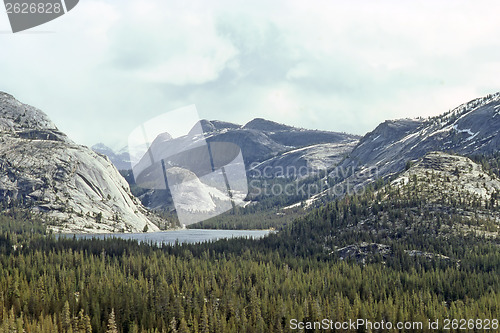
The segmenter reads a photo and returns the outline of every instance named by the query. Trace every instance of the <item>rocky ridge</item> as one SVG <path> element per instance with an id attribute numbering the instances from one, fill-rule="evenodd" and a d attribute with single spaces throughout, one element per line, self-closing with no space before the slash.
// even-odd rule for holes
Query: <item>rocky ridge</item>
<path id="1" fill-rule="evenodd" d="M 417 160 L 429 152 L 436 151 L 452 152 L 463 155 L 490 153 L 498 151 L 500 144 L 500 92 L 465 103 L 442 115 L 426 119 L 406 119 L 385 121 L 374 130 L 363 137 L 345 160 L 337 167 L 344 170 L 353 170 L 356 174 L 367 168 L 376 168 L 379 177 L 385 177 L 403 170 L 408 162 Z M 365 183 L 373 181 L 373 179 L 363 179 Z M 356 182 L 353 176 L 351 182 Z"/>
<path id="2" fill-rule="evenodd" d="M 193 135 L 194 127 L 191 134 L 184 137 L 172 138 L 168 136 L 159 135 L 153 142 L 150 149 L 162 156 L 171 156 L 177 152 L 181 146 L 185 152 L 205 144 L 199 140 L 206 140 L 209 144 L 223 142 L 233 143 L 241 149 L 242 156 L 249 176 L 271 178 L 277 177 L 288 178 L 292 181 L 297 177 L 305 177 L 321 170 L 326 170 L 336 165 L 350 152 L 357 142 L 358 136 L 341 133 L 303 129 L 281 124 L 267 120 L 257 118 L 243 125 L 214 120 L 201 120 L 200 124 L 204 135 Z M 159 210 L 173 208 L 173 203 L 168 191 L 157 189 L 144 191 L 136 191 L 138 196 L 145 205 L 151 209 Z M 203 185 L 196 189 L 193 183 L 191 190 L 198 194 L 186 195 L 185 210 L 198 211 L 198 198 L 207 197 L 208 193 L 215 192 L 212 188 Z M 117 155 L 101 144 L 93 147 L 96 151 L 106 154 L 112 158 Z M 213 204 L 219 199 L 212 195 Z M 115 165 L 120 165 L 123 161 L 115 162 Z M 133 177 L 127 177 L 130 183 Z M 186 200 L 193 197 L 195 200 Z"/>

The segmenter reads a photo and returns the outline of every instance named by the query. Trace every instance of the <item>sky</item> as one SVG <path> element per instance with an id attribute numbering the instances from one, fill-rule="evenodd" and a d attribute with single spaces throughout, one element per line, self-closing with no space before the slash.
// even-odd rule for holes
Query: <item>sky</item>
<path id="1" fill-rule="evenodd" d="M 5 11 L 0 11 L 0 90 L 11 94 L 21 101 L 40 108 L 75 142 L 88 145 L 102 142 L 116 149 L 126 145 L 128 135 L 139 125 L 168 111 L 194 104 L 201 118 L 222 120 L 243 124 L 257 117 L 301 127 L 345 132 L 363 135 L 387 119 L 438 115 L 474 98 L 500 91 L 500 1 L 362 1 L 273 0 L 261 1 L 81 0 L 74 9 L 58 19 L 24 32 L 12 34 Z"/>

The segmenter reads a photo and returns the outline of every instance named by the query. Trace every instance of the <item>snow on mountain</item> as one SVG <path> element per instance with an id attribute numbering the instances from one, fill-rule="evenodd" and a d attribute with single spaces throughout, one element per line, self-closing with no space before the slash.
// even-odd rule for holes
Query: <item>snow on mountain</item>
<path id="1" fill-rule="evenodd" d="M 500 149 L 500 117 L 496 117 L 500 104 L 500 92 L 467 102 L 440 116 L 424 119 L 406 119 L 387 121 L 381 124 L 374 130 L 364 136 L 345 160 L 339 165 L 338 169 L 345 170 L 361 170 L 376 167 L 379 178 L 403 170 L 409 161 L 416 161 L 427 153 L 433 151 L 453 152 L 464 155 L 469 155 L 494 152 Z M 360 183 L 352 175 L 350 181 Z"/>

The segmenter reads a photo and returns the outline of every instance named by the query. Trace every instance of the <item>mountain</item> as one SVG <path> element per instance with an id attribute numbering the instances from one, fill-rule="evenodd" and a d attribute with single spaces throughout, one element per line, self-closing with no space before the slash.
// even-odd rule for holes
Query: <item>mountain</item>
<path id="1" fill-rule="evenodd" d="M 426 119 L 406 119 L 385 121 L 363 137 L 345 160 L 338 167 L 334 172 L 335 176 L 342 174 L 354 174 L 347 180 L 353 184 L 365 184 L 375 179 L 371 177 L 359 177 L 359 174 L 368 169 L 378 177 L 385 177 L 403 170 L 410 163 L 433 151 L 451 152 L 463 155 L 490 154 L 500 150 L 500 92 L 470 101 L 442 115 Z"/>
<path id="2" fill-rule="evenodd" d="M 341 258 L 365 262 L 377 261 L 385 263 L 405 255 L 421 257 L 426 260 L 437 259 L 443 262 L 461 264 L 456 259 L 466 257 L 470 251 L 464 244 L 482 244 L 493 243 L 493 249 L 498 252 L 498 241 L 500 234 L 500 179 L 494 173 L 467 157 L 440 152 L 430 152 L 418 160 L 406 170 L 396 174 L 393 181 L 370 188 L 366 188 L 358 193 L 338 198 L 316 209 L 289 226 L 287 234 L 282 236 L 289 238 L 292 243 L 290 249 L 298 253 L 305 251 L 309 253 L 316 251 Z"/>
<path id="3" fill-rule="evenodd" d="M 346 153 L 350 152 L 359 139 L 357 135 L 324 131 L 302 129 L 262 119 L 257 118 L 243 125 L 215 120 L 201 120 L 200 124 L 207 142 L 228 142 L 233 143 L 240 147 L 248 170 L 252 169 L 262 171 L 265 167 L 270 165 L 277 170 L 282 169 L 296 170 L 301 169 L 310 172 L 321 167 L 330 167 L 342 159 Z M 108 156 L 115 166 L 120 170 L 130 169 L 130 160 L 126 146 L 117 153 L 104 144 L 100 143 L 91 147 L 94 151 Z M 187 144 L 182 138 L 155 140 L 157 145 L 165 145 L 161 150 L 168 151 L 170 147 L 183 146 Z M 189 145 L 197 146 L 196 142 Z"/>
<path id="4" fill-rule="evenodd" d="M 328 145 L 351 145 L 359 139 L 359 136 L 342 133 L 303 129 L 290 126 L 259 118 L 256 118 L 242 126 L 230 124 L 230 126 L 216 127 L 211 130 L 205 132 L 208 142 L 231 142 L 236 144 L 240 147 L 248 169 L 252 164 L 261 163 L 292 151 L 302 148 L 301 152 L 305 155 L 309 152 L 308 147 L 317 152 L 323 148 L 328 151 L 332 147 Z M 283 160 L 284 164 L 279 164 L 280 167 L 296 167 L 297 169 L 303 165 L 301 160 L 299 164 L 289 163 L 293 160 Z M 309 154 L 311 163 L 318 161 Z M 215 120 L 208 123 L 217 123 Z M 262 164 L 263 167 L 268 164 Z"/>
<path id="5" fill-rule="evenodd" d="M 116 152 L 114 150 L 102 143 L 99 143 L 92 146 L 91 149 L 99 154 L 106 155 L 118 170 L 129 170 L 131 167 L 130 156 L 127 147 L 125 147 Z"/>
<path id="6" fill-rule="evenodd" d="M 294 179 L 316 173 L 320 170 L 326 170 L 336 165 L 350 152 L 357 142 L 358 136 L 342 133 L 302 129 L 258 118 L 242 125 L 215 120 L 201 120 L 199 123 L 205 136 L 194 135 L 199 127 L 195 126 L 187 136 L 173 138 L 166 133 L 157 137 L 151 144 L 150 151 L 159 156 L 172 156 L 178 153 L 181 146 L 183 152 L 199 147 L 203 139 L 210 144 L 222 142 L 234 143 L 241 151 L 249 177 L 256 177 L 273 178 L 277 177 Z M 135 187 L 134 177 L 126 174 L 126 178 L 130 183 L 135 193 L 147 207 L 155 210 L 174 207 L 169 190 L 160 189 L 146 190 Z M 199 194 L 186 197 L 182 205 L 186 210 L 197 211 L 200 197 L 213 198 L 207 201 L 208 206 L 217 206 L 209 202 L 220 200 L 214 195 L 217 191 L 204 185 L 195 190 L 192 183 L 190 189 Z M 116 160 L 115 165 L 119 165 L 123 162 L 123 158 L 117 158 L 118 154 L 103 145 L 95 145 L 93 149 L 108 155 L 112 161 Z M 192 155 L 186 154 L 185 158 L 196 158 L 197 154 Z M 209 197 L 206 193 L 213 193 Z M 149 163 L 147 158 L 144 162 Z"/>
<path id="7" fill-rule="evenodd" d="M 60 232 L 141 232 L 145 230 L 154 231 L 159 229 L 157 225 L 166 223 L 151 213 L 131 194 L 129 186 L 106 156 L 98 154 L 86 147 L 74 143 L 52 123 L 45 113 L 31 106 L 19 102 L 11 95 L 0 92 L 0 197 L 5 211 L 14 207 L 27 209 L 44 220 L 53 231 Z"/>

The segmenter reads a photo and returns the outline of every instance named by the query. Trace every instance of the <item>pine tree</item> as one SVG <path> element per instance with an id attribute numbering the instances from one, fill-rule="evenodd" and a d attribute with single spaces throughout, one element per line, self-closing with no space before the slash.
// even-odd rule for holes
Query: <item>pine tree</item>
<path id="1" fill-rule="evenodd" d="M 190 332 L 186 321 L 185 318 L 182 318 L 180 321 L 179 327 L 178 330 L 179 333 L 188 333 Z"/>
<path id="2" fill-rule="evenodd" d="M 61 315 L 61 320 L 63 332 L 67 332 L 72 331 L 72 323 L 69 305 L 69 302 L 66 300 L 63 307 Z"/>
<path id="3" fill-rule="evenodd" d="M 199 332 L 201 333 L 205 333 L 209 332 L 209 322 L 208 315 L 207 311 L 206 304 L 203 305 L 202 315 L 201 319 Z"/>
<path id="4" fill-rule="evenodd" d="M 109 316 L 106 333 L 118 333 L 118 331 L 116 323 L 114 308 L 113 308 Z"/>

